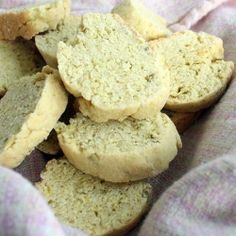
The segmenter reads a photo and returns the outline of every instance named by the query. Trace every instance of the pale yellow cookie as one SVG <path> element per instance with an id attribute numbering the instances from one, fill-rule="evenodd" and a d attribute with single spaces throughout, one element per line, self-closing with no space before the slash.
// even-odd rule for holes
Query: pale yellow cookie
<path id="1" fill-rule="evenodd" d="M 80 110 L 84 115 L 97 122 L 105 122 L 112 119 L 123 121 L 126 117 L 131 116 L 137 119 L 142 119 L 153 116 L 161 110 L 169 96 L 169 72 L 164 65 L 161 56 L 156 55 L 154 50 L 140 37 L 127 26 L 119 16 L 108 14 L 87 14 L 82 17 L 82 22 L 81 31 L 77 34 L 77 38 L 65 43 L 61 41 L 58 45 L 58 51 L 57 55 L 58 61 L 58 68 L 65 86 L 68 91 L 78 98 L 78 102 L 80 106 Z"/>
<path id="2" fill-rule="evenodd" d="M 54 129 L 50 132 L 50 133 L 46 140 L 45 140 L 37 146 L 37 149 L 45 154 L 54 155 L 55 155 L 62 151 L 61 150 L 58 142 L 57 135 Z M 71 96 L 69 96 L 68 99 L 68 103 L 64 113 L 61 116 L 59 120 L 60 121 L 65 123 L 68 124 L 71 117 L 73 117 L 76 113 L 73 106 L 74 102 L 74 98 Z"/>
<path id="3" fill-rule="evenodd" d="M 121 3 L 114 7 L 115 8 L 111 11 L 121 16 L 124 20 L 138 32 L 147 40 L 151 40 L 160 38 L 161 37 L 165 37 L 171 34 L 171 31 L 167 28 L 165 19 L 160 16 L 157 15 L 142 4 L 140 0 L 123 0 Z"/>
<path id="4" fill-rule="evenodd" d="M 175 125 L 179 133 L 182 134 L 195 122 L 200 115 L 201 113 L 201 111 L 197 112 L 175 112 L 167 110 L 164 109 L 163 112 L 168 115 Z"/>
<path id="5" fill-rule="evenodd" d="M 64 22 L 58 26 L 55 30 L 52 30 L 46 33 L 41 35 L 37 35 L 35 38 L 35 42 L 38 49 L 43 57 L 47 63 L 49 65 L 55 68 L 57 67 L 57 46 L 60 41 L 64 41 L 65 42 L 69 39 L 75 38 L 81 26 L 81 17 L 79 16 L 71 16 L 66 18 Z"/>
<path id="6" fill-rule="evenodd" d="M 196 64 L 189 67 L 185 66 L 181 68 L 177 68 L 171 73 L 174 79 L 172 85 L 171 90 L 171 94 L 165 106 L 165 108 L 175 111 L 184 112 L 195 112 L 203 109 L 208 107 L 217 101 L 224 92 L 231 78 L 233 72 L 234 66 L 233 62 L 226 62 L 221 60 L 208 64 Z"/>
<path id="7" fill-rule="evenodd" d="M 174 125 L 167 115 L 159 113 L 152 119 L 137 120 L 132 118 L 128 118 L 122 122 L 116 121 L 111 121 L 104 123 L 96 123 L 78 113 L 76 117 L 70 120 L 69 126 L 62 123 L 57 124 L 56 130 L 60 146 L 68 160 L 76 167 L 85 173 L 100 177 L 102 179 L 113 182 L 124 182 L 133 181 L 157 175 L 168 168 L 170 162 L 176 156 L 178 148 L 182 147 L 179 135 Z"/>
<path id="8" fill-rule="evenodd" d="M 162 38 L 158 40 L 154 40 L 149 42 L 151 46 L 158 49 L 162 53 L 169 68 L 184 65 L 190 65 L 204 63 L 210 63 L 215 60 L 224 59 L 224 54 L 223 41 L 219 38 L 215 36 L 202 32 L 184 31 L 186 32 L 178 32 L 173 34 L 167 38 Z"/>
<path id="9" fill-rule="evenodd" d="M 33 42 L 24 40 L 10 41 L 6 41 L 0 40 L 0 79 L 0 98 L 6 92 L 8 88 L 11 84 L 16 82 L 20 78 L 27 75 L 31 75 L 41 70 L 41 69 L 44 64 L 43 60 L 37 50 Z"/>
<path id="10" fill-rule="evenodd" d="M 197 33 L 189 31 L 174 34 L 168 38 L 154 41 L 149 44 L 164 56 L 166 64 L 170 71 L 171 87 L 170 96 L 164 108 L 179 112 L 195 112 L 208 107 L 211 105 L 221 96 L 230 80 L 233 72 L 234 66 L 233 62 L 227 62 L 223 60 L 224 54 L 223 44 L 222 40 L 214 36 L 202 32 Z"/>
<path id="11" fill-rule="evenodd" d="M 38 3 L 33 4 L 29 4 L 25 6 L 7 10 L 2 10 L 0 13 L 0 39 L 13 40 L 20 36 L 26 39 L 30 39 L 39 33 L 52 29 L 55 29 L 59 23 L 61 23 L 64 19 L 64 18 L 68 16 L 70 11 L 70 0 L 41 0 L 36 2 Z"/>
<path id="12" fill-rule="evenodd" d="M 0 101 L 0 165 L 11 167 L 17 167 L 31 151 L 48 136 L 50 132 L 54 127 L 56 123 L 65 109 L 67 104 L 67 94 L 60 80 L 58 72 L 48 67 L 44 67 L 43 71 L 34 75 L 21 78 L 19 81 L 10 86 L 5 96 Z"/>
<path id="13" fill-rule="evenodd" d="M 80 229 L 90 235 L 123 235 L 134 226 L 140 219 L 143 214 L 147 211 L 151 196 L 152 190 L 151 186 L 147 183 L 143 182 L 137 182 L 129 184 L 117 184 L 106 182 L 94 177 L 87 175 L 76 169 L 65 159 L 60 159 L 58 160 L 52 160 L 48 162 L 45 171 L 41 175 L 42 181 L 36 184 L 36 186 L 42 193 L 51 207 L 57 217 L 64 223 Z"/>

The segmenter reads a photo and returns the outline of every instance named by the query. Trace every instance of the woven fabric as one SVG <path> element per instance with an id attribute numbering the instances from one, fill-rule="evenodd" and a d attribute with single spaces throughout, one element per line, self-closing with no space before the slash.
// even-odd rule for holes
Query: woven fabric
<path id="1" fill-rule="evenodd" d="M 154 189 L 153 200 L 153 207 L 141 226 L 132 231 L 129 235 L 151 236 L 180 235 L 215 235 L 236 235 L 236 191 L 236 150 L 232 151 L 236 141 L 236 81 L 233 80 L 226 93 L 215 106 L 207 110 L 195 124 L 182 136 L 183 148 L 171 164 L 169 169 L 160 175 L 149 180 Z M 41 196 L 28 181 L 12 171 L 1 168 L 0 173 L 0 223 L 1 235 L 17 236 L 22 235 L 30 236 L 39 235 L 83 235 L 79 230 L 63 225 L 61 227 Z M 224 41 L 226 59 L 236 61 L 236 1 L 212 0 L 148 0 L 143 3 L 152 10 L 166 18 L 168 23 L 172 30 L 176 31 L 191 28 L 196 31 L 205 31 L 221 37 Z M 39 175 L 49 158 L 35 151 L 15 170 L 33 183 L 39 180 Z M 87 12 L 108 12 L 120 0 L 73 0 L 72 5 L 72 14 L 79 14 Z M 0 8 L 9 8 L 38 1 L 24 0 L 0 0 Z M 10 199 L 9 194 L 17 197 Z M 34 199 L 34 207 L 30 198 Z M 11 225 L 11 231 L 8 230 Z"/>

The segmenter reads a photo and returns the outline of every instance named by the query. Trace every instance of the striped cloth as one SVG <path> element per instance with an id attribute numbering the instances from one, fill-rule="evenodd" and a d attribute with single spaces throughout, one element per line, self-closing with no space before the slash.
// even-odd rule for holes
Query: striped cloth
<path id="1" fill-rule="evenodd" d="M 182 136 L 183 146 L 177 157 L 171 164 L 169 169 L 155 178 L 149 179 L 154 188 L 153 207 L 142 224 L 127 235 L 152 236 L 183 236 L 188 235 L 227 236 L 236 235 L 236 150 L 233 150 L 236 142 L 236 80 L 233 80 L 227 92 L 215 106 L 204 113 L 200 120 L 194 125 Z M 75 235 L 80 236 L 84 235 L 78 230 L 59 224 L 44 200 L 34 187 L 24 178 L 12 171 L 0 167 L 0 235 L 13 236 L 23 235 L 28 236 Z M 166 18 L 170 27 L 174 30 L 192 29 L 196 31 L 205 31 L 216 35 L 224 39 L 225 49 L 225 57 L 236 62 L 236 1 L 214 0 L 143 0 L 144 4 L 151 8 L 157 13 Z M 33 182 L 39 181 L 39 174 L 47 162 L 47 158 L 39 152 L 35 151 L 15 170 Z M 73 15 L 91 11 L 108 12 L 120 0 L 74 0 L 72 6 Z M 35 2 L 31 0 L 0 0 L 0 8 L 9 8 Z"/>

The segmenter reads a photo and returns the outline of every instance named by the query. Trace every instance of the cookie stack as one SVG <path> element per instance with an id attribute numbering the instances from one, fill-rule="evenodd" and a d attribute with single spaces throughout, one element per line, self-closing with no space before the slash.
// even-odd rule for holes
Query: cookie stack
<path id="1" fill-rule="evenodd" d="M 0 91 L 3 97 L 0 101 L 0 110 L 2 115 L 0 123 L 0 164 L 11 167 L 19 165 L 28 153 L 40 143 L 38 148 L 51 154 L 57 154 L 60 147 L 63 152 L 63 157 L 49 161 L 42 175 L 42 181 L 37 184 L 38 189 L 42 192 L 55 213 L 63 222 L 79 228 L 92 235 L 121 235 L 134 226 L 147 209 L 151 194 L 151 187 L 144 179 L 155 176 L 167 169 L 181 147 L 180 137 L 175 125 L 182 131 L 190 124 L 201 110 L 213 104 L 224 91 L 230 80 L 233 69 L 233 63 L 224 61 L 222 40 L 209 34 L 189 31 L 172 34 L 166 25 L 166 21 L 153 13 L 136 0 L 124 0 L 108 14 L 90 13 L 80 16 L 69 16 L 69 1 L 58 0 L 0 14 L 0 39 L 11 40 L 19 36 L 25 39 L 0 42 L 0 50 L 7 56 L 8 60 L 0 62 L 5 69 L 0 79 Z M 26 41 L 34 36 L 36 46 L 46 63 L 45 67 L 32 41 Z M 73 105 L 75 115 L 67 112 L 60 118 L 66 107 L 70 110 Z M 21 26 L 14 28 L 11 23 L 17 19 Z M 48 141 L 41 142 L 50 134 Z M 69 121 L 65 122 L 63 117 L 69 117 Z M 68 104 L 68 93 L 71 97 Z M 59 146 L 55 143 L 57 137 Z"/>
<path id="2" fill-rule="evenodd" d="M 60 146 L 66 156 L 73 165 L 84 172 L 111 182 L 127 182 L 141 179 L 156 175 L 168 167 L 169 162 L 175 157 L 177 150 L 181 145 L 180 139 L 175 127 L 169 118 L 160 112 L 169 97 L 170 85 L 169 71 L 165 66 L 160 53 L 156 52 L 142 36 L 127 25 L 118 15 L 110 14 L 85 14 L 80 17 L 72 17 L 65 22 L 61 29 L 41 36 L 36 36 L 36 44 L 47 62 L 55 55 L 61 77 L 66 88 L 75 98 L 75 108 L 79 113 L 71 120 L 69 126 L 59 122 L 56 129 Z M 52 51 L 48 59 L 48 49 L 56 37 L 59 46 Z M 79 22 L 71 27 L 68 22 Z M 63 43 L 62 38 L 66 38 Z"/>
<path id="3" fill-rule="evenodd" d="M 0 63 L 1 67 L 0 78 L 0 96 L 2 97 L 0 101 L 0 164 L 9 167 L 17 167 L 33 149 L 45 139 L 46 139 L 67 107 L 67 94 L 61 81 L 58 71 L 46 66 L 33 41 L 29 40 L 37 34 L 50 29 L 53 30 L 69 15 L 69 1 L 65 0 L 59 1 L 53 1 L 45 2 L 44 0 L 42 5 L 31 5 L 24 9 L 24 7 L 1 12 L 0 17 Z"/>
<path id="4" fill-rule="evenodd" d="M 142 179 L 157 174 L 165 169 L 169 161 L 175 157 L 180 140 L 174 125 L 165 115 L 160 112 L 169 96 L 169 75 L 162 62 L 147 43 L 127 26 L 122 21 L 119 17 L 111 14 L 87 14 L 82 17 L 82 31 L 78 33 L 76 38 L 65 43 L 61 42 L 58 45 L 57 57 L 59 70 L 66 89 L 76 97 L 76 107 L 83 115 L 79 114 L 70 121 L 70 125 L 58 124 L 57 129 L 58 137 L 61 148 L 71 163 L 84 172 L 112 182 L 125 182 Z M 162 164 L 162 158 L 167 161 Z M 162 139 L 166 134 L 167 138 Z M 169 145 L 164 144 L 169 141 Z"/>

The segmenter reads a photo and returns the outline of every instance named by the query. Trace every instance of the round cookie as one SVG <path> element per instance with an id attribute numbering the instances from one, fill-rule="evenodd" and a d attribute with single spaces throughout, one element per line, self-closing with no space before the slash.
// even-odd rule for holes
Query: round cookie
<path id="1" fill-rule="evenodd" d="M 59 144 L 65 155 L 72 164 L 79 169 L 84 172 L 108 181 L 115 182 L 124 182 L 133 181 L 157 175 L 168 168 L 169 163 L 176 156 L 178 148 L 181 148 L 181 141 L 178 133 L 174 125 L 167 115 L 159 113 L 151 119 L 137 120 L 130 117 L 122 122 L 116 121 L 111 121 L 104 123 L 96 123 L 78 113 L 75 118 L 71 119 L 69 126 L 62 123 L 57 124 L 56 131 L 58 136 Z"/>
<path id="2" fill-rule="evenodd" d="M 219 60 L 224 58 L 224 54 L 223 41 L 219 38 L 215 36 L 202 32 L 196 33 L 198 32 L 188 31 L 174 33 L 170 36 L 166 38 L 162 38 L 155 40 L 149 42 L 150 46 L 162 53 L 164 57 L 166 63 L 169 68 L 174 67 L 185 65 L 202 64 L 211 63 L 212 61 Z"/>
<path id="3" fill-rule="evenodd" d="M 31 41 L 22 40 L 10 41 L 6 41 L 0 40 L 0 68 L 1 66 L 0 75 L 0 97 L 4 95 L 10 85 L 15 82 L 20 78 L 27 75 L 31 75 L 41 70 L 41 69 L 44 64 L 43 60 L 37 50 L 33 42 Z"/>
<path id="4" fill-rule="evenodd" d="M 176 68 L 175 71 L 171 71 L 171 76 L 173 82 L 171 88 L 171 94 L 164 108 L 171 110 L 179 112 L 196 112 L 208 107 L 215 103 L 220 97 L 224 92 L 228 84 L 231 79 L 234 67 L 233 62 L 227 62 L 220 60 L 210 63 L 212 64 L 195 64 L 190 67 L 184 66 L 180 68 Z"/>
<path id="5" fill-rule="evenodd" d="M 52 160 L 48 162 L 45 171 L 41 175 L 42 181 L 36 184 L 36 186 L 42 193 L 51 207 L 57 217 L 64 223 L 80 229 L 90 235 L 123 235 L 132 228 L 133 228 L 147 210 L 150 201 L 152 190 L 151 186 L 147 183 L 143 182 L 137 182 L 129 184 L 117 184 L 106 182 L 94 177 L 87 175 L 76 169 L 65 159 L 61 159 L 57 160 Z"/>
<path id="6" fill-rule="evenodd" d="M 0 39 L 9 40 L 14 40 L 18 37 L 22 37 L 26 39 L 30 39 L 39 33 L 52 29 L 55 29 L 59 23 L 63 21 L 65 17 L 69 15 L 70 9 L 70 0 L 41 0 L 34 4 L 30 4 L 16 8 L 11 9 L 7 9 L 0 12 Z"/>
<path id="7" fill-rule="evenodd" d="M 171 31 L 167 28 L 165 19 L 160 16 L 157 15 L 142 4 L 140 0 L 123 0 L 122 2 L 113 8 L 112 13 L 118 14 L 125 22 L 131 26 L 138 32 L 147 40 L 151 40 L 156 39 L 163 37 L 165 37 L 171 34 Z"/>
<path id="8" fill-rule="evenodd" d="M 87 14 L 82 17 L 82 22 L 81 31 L 77 34 L 77 38 L 65 43 L 61 41 L 58 45 L 58 68 L 65 86 L 68 91 L 78 98 L 79 108 L 84 115 L 97 122 L 105 122 L 112 119 L 121 121 L 130 116 L 139 119 L 151 117 L 161 110 L 169 96 L 169 72 L 165 67 L 162 61 L 161 54 L 159 57 L 147 43 L 127 26 L 124 23 L 119 16 L 110 14 Z"/>
<path id="9" fill-rule="evenodd" d="M 197 120 L 201 113 L 201 111 L 197 112 L 175 112 L 163 109 L 162 112 L 168 115 L 174 124 L 175 124 L 176 128 L 180 134 L 182 134 Z"/>
<path id="10" fill-rule="evenodd" d="M 210 106 L 221 96 L 230 80 L 233 72 L 234 66 L 233 62 L 227 62 L 223 60 L 224 52 L 222 40 L 214 36 L 202 32 L 198 33 L 189 31 L 177 33 L 167 38 L 154 41 L 150 43 L 152 47 L 164 56 L 167 65 L 170 71 L 170 95 L 164 108 L 174 111 L 181 112 L 195 112 L 201 110 Z"/>
<path id="11" fill-rule="evenodd" d="M 46 154 L 53 155 L 55 155 L 61 152 L 61 150 L 58 142 L 57 135 L 54 129 L 50 132 L 50 133 L 46 140 L 45 140 L 36 147 L 38 150 Z M 64 124 L 68 124 L 71 117 L 73 117 L 76 113 L 73 106 L 74 102 L 74 98 L 71 94 L 71 96 L 68 96 L 68 103 L 66 108 L 64 112 L 61 116 L 59 120 L 60 121 L 66 123 Z"/>
<path id="12" fill-rule="evenodd" d="M 60 41 L 64 41 L 65 42 L 69 39 L 75 38 L 79 29 L 80 29 L 81 23 L 81 16 L 70 16 L 65 19 L 63 23 L 59 25 L 58 26 L 55 30 L 52 30 L 46 33 L 41 35 L 37 35 L 35 38 L 35 42 L 38 49 L 41 54 L 48 65 L 55 68 L 57 67 L 57 46 Z"/>
<path id="13" fill-rule="evenodd" d="M 44 67 L 41 72 L 31 76 L 27 76 L 22 78 L 17 82 L 10 86 L 5 96 L 0 101 L 0 165 L 11 167 L 17 167 L 31 151 L 48 136 L 50 132 L 54 127 L 56 123 L 65 109 L 67 104 L 67 94 L 60 80 L 58 72 L 48 67 Z"/>

